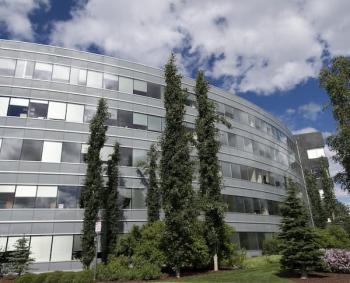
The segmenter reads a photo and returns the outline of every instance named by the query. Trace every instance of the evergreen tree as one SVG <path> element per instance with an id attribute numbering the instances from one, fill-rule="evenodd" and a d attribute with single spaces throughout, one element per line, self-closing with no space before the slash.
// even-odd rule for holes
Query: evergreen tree
<path id="1" fill-rule="evenodd" d="M 332 223 L 335 219 L 335 213 L 337 202 L 337 201 L 334 190 L 334 185 L 332 180 L 329 175 L 328 170 L 326 167 L 324 160 L 322 160 L 321 163 L 321 174 L 320 176 L 321 188 L 323 191 L 323 201 L 325 208 L 327 218 L 331 219 Z"/>
<path id="2" fill-rule="evenodd" d="M 310 172 L 305 172 L 305 177 L 307 189 L 307 192 L 309 196 L 311 207 L 312 214 L 315 226 L 319 228 L 325 228 L 325 227 L 327 223 L 327 214 L 324 207 L 319 191 L 316 178 L 314 174 Z"/>
<path id="3" fill-rule="evenodd" d="M 148 222 L 151 223 L 157 221 L 160 217 L 161 201 L 161 197 L 158 184 L 157 175 L 157 161 L 158 155 L 155 144 L 152 144 L 149 151 L 148 156 L 148 163 L 149 163 L 147 172 L 148 178 L 148 188 L 146 200 L 147 212 L 148 218 Z"/>
<path id="4" fill-rule="evenodd" d="M 97 111 L 90 124 L 90 135 L 88 144 L 89 146 L 86 158 L 87 169 L 84 188 L 81 195 L 81 204 L 84 209 L 84 217 L 82 235 L 82 256 L 81 260 L 85 268 L 89 268 L 90 265 L 95 255 L 96 248 L 95 247 L 95 224 L 98 216 L 99 206 L 101 199 L 103 188 L 104 187 L 103 178 L 102 162 L 100 158 L 100 152 L 105 143 L 107 127 L 105 123 L 109 116 L 108 109 L 105 99 L 101 98 L 99 101 Z"/>
<path id="5" fill-rule="evenodd" d="M 224 241 L 224 221 L 225 205 L 222 200 L 221 191 L 221 178 L 219 174 L 220 168 L 217 155 L 220 148 L 220 143 L 218 137 L 218 130 L 215 123 L 219 121 L 214 103 L 208 99 L 208 93 L 209 87 L 208 83 L 205 79 L 203 72 L 200 71 L 197 76 L 195 89 L 197 102 L 198 114 L 196 121 L 197 147 L 199 162 L 199 174 L 200 192 L 204 207 L 205 219 L 205 234 L 208 246 L 211 254 L 214 258 L 214 270 L 217 270 L 218 265 L 217 260 L 217 256 L 221 249 L 221 245 Z"/>
<path id="6" fill-rule="evenodd" d="M 19 239 L 18 239 L 15 245 L 15 250 L 9 253 L 8 260 L 9 267 L 9 271 L 12 272 L 16 273 L 20 276 L 22 274 L 28 271 L 30 263 L 34 262 L 34 259 L 30 257 L 31 253 L 29 247 L 29 241 L 27 238 L 23 237 Z"/>
<path id="7" fill-rule="evenodd" d="M 320 79 L 321 85 L 328 93 L 332 107 L 334 119 L 338 122 L 336 134 L 329 137 L 328 142 L 330 148 L 336 152 L 334 159 L 342 165 L 345 171 L 339 173 L 335 176 L 335 180 L 340 183 L 342 188 L 350 192 L 350 114 L 350 86 L 349 82 L 350 78 L 350 59 L 345 57 L 337 57 L 332 60 L 331 66 L 323 68 L 320 74 Z"/>
<path id="8" fill-rule="evenodd" d="M 163 207 L 165 214 L 165 231 L 163 240 L 165 253 L 167 257 L 168 264 L 175 270 L 177 276 L 180 276 L 180 270 L 182 266 L 190 264 L 193 246 L 193 226 L 196 220 L 197 213 L 194 207 L 195 196 L 192 186 L 193 166 L 190 156 L 190 147 L 189 142 L 192 138 L 184 125 L 185 103 L 186 95 L 181 86 L 181 75 L 178 74 L 173 53 L 165 67 L 165 78 L 166 84 L 164 98 L 164 104 L 166 111 L 165 120 L 166 126 L 161 141 L 162 154 L 161 156 L 160 173 L 162 200 Z"/>
<path id="9" fill-rule="evenodd" d="M 282 206 L 281 205 L 282 220 L 280 224 L 280 233 L 278 237 L 281 241 L 281 251 L 282 257 L 280 262 L 283 270 L 297 271 L 301 272 L 302 278 L 307 276 L 308 271 L 312 270 L 320 265 L 322 253 L 320 251 L 320 247 L 317 241 L 317 237 L 313 229 L 309 225 L 308 214 L 301 199 L 297 197 L 298 190 L 295 183 L 290 180 L 288 181 L 287 196 Z"/>
<path id="10" fill-rule="evenodd" d="M 119 231 L 119 221 L 122 215 L 120 205 L 118 194 L 119 163 L 120 162 L 119 149 L 119 144 L 115 142 L 113 153 L 108 161 L 107 170 L 108 181 L 107 182 L 107 187 L 105 188 L 104 199 L 103 225 L 102 230 L 103 233 L 102 238 L 102 248 L 103 260 L 106 264 L 109 255 L 113 253 L 116 247 L 117 242 L 117 238 Z"/>

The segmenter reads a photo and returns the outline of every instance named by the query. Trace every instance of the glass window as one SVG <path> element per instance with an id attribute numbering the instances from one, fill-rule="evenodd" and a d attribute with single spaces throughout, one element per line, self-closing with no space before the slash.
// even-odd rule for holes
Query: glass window
<path id="1" fill-rule="evenodd" d="M 81 159 L 80 159 L 82 163 L 85 162 L 87 153 L 88 151 L 89 145 L 87 144 L 82 144 L 81 147 Z"/>
<path id="2" fill-rule="evenodd" d="M 48 101 L 39 100 L 35 100 L 31 99 L 29 103 L 29 108 L 28 113 L 29 117 L 34 118 L 46 119 L 47 118 L 48 110 Z"/>
<path id="3" fill-rule="evenodd" d="M 0 159 L 5 160 L 19 160 L 20 158 L 21 151 L 23 140 L 20 139 L 4 138 L 1 145 Z"/>
<path id="4" fill-rule="evenodd" d="M 132 189 L 132 209 L 144 209 L 146 208 L 145 201 L 146 195 L 146 191 L 147 190 L 138 188 L 136 189 Z"/>
<path id="5" fill-rule="evenodd" d="M 253 199 L 249 197 L 244 197 L 244 203 L 245 209 L 245 213 L 252 213 L 254 212 L 253 203 Z"/>
<path id="6" fill-rule="evenodd" d="M 147 96 L 147 83 L 143 81 L 135 80 L 134 81 L 134 86 L 133 93 L 138 95 Z"/>
<path id="7" fill-rule="evenodd" d="M 87 77 L 87 86 L 90 87 L 98 88 L 102 88 L 102 79 L 103 75 L 102 73 L 88 70 Z"/>
<path id="8" fill-rule="evenodd" d="M 68 186 L 59 186 L 58 188 L 57 207 L 61 209 L 66 208 L 79 208 L 80 187 Z"/>
<path id="9" fill-rule="evenodd" d="M 131 209 L 131 201 L 132 189 L 124 188 L 119 188 L 118 190 L 120 194 L 120 197 L 121 205 L 123 209 Z"/>
<path id="10" fill-rule="evenodd" d="M 228 144 L 227 139 L 227 133 L 223 132 L 220 132 L 219 135 L 221 145 L 226 145 Z"/>
<path id="11" fill-rule="evenodd" d="M 252 140 L 248 138 L 244 138 L 244 149 L 246 152 L 250 152 L 253 153 L 253 151 Z"/>
<path id="12" fill-rule="evenodd" d="M 100 156 L 101 160 L 105 162 L 109 160 L 110 159 L 110 155 L 112 155 L 114 150 L 114 148 L 110 146 L 105 146 L 101 149 L 100 154 Z"/>
<path id="13" fill-rule="evenodd" d="M 269 215 L 269 213 L 267 201 L 266 199 L 260 199 L 261 214 L 265 215 Z"/>
<path id="14" fill-rule="evenodd" d="M 81 235 L 73 235 L 73 242 L 72 255 L 72 259 L 79 259 L 81 257 L 82 247 L 81 239 Z"/>
<path id="15" fill-rule="evenodd" d="M 67 235 L 63 236 L 53 236 L 52 245 L 51 260 L 52 262 L 59 261 L 70 261 L 72 256 L 73 240 L 73 235 Z"/>
<path id="16" fill-rule="evenodd" d="M 147 129 L 147 115 L 138 113 L 133 113 L 133 122 L 134 128 L 141 129 Z"/>
<path id="17" fill-rule="evenodd" d="M 56 208 L 57 186 L 38 186 L 37 193 L 36 203 L 35 207 L 38 208 Z"/>
<path id="18" fill-rule="evenodd" d="M 307 153 L 308 159 L 314 159 L 322 157 L 326 157 L 325 153 L 324 148 L 314 148 L 316 149 L 311 149 L 307 150 Z"/>
<path id="19" fill-rule="evenodd" d="M 42 161 L 45 162 L 59 162 L 61 161 L 62 143 L 60 142 L 52 142 L 44 141 L 43 151 L 42 156 Z"/>
<path id="20" fill-rule="evenodd" d="M 7 209 L 12 208 L 14 200 L 15 192 L 15 186 L 5 185 L 1 185 L 0 188 L 0 209 Z"/>
<path id="21" fill-rule="evenodd" d="M 50 119 L 65 120 L 66 114 L 66 103 L 54 102 L 50 101 L 49 103 L 48 112 L 48 118 Z"/>
<path id="22" fill-rule="evenodd" d="M 36 186 L 17 186 L 15 195 L 15 199 L 14 208 L 34 208 L 35 206 L 35 199 L 37 188 Z"/>
<path id="23" fill-rule="evenodd" d="M 10 59 L 0 58 L 0 75 L 3 76 L 14 76 L 15 72 L 16 62 L 16 60 L 12 59 Z"/>
<path id="24" fill-rule="evenodd" d="M 231 164 L 227 162 L 221 162 L 222 174 L 224 177 L 228 177 L 230 178 L 232 177 L 231 173 L 232 175 L 231 170 Z"/>
<path id="25" fill-rule="evenodd" d="M 240 112 L 240 119 L 239 119 L 241 123 L 246 124 L 248 124 L 248 113 L 241 111 Z"/>
<path id="26" fill-rule="evenodd" d="M 7 239 L 7 237 L 5 236 L 1 237 L 0 238 L 0 253 L 6 251 Z"/>
<path id="27" fill-rule="evenodd" d="M 237 134 L 236 139 L 236 148 L 239 150 L 243 151 L 244 149 L 244 138 L 242 136 L 238 136 Z"/>
<path id="28" fill-rule="evenodd" d="M 238 146 L 235 144 L 237 143 L 236 138 L 238 136 L 234 135 L 236 134 L 228 133 L 228 142 L 229 146 L 234 147 Z"/>
<path id="29" fill-rule="evenodd" d="M 7 115 L 9 116 L 22 117 L 27 117 L 28 113 L 28 111 L 29 99 L 13 98 L 11 98 L 9 106 Z"/>
<path id="30" fill-rule="evenodd" d="M 244 197 L 238 196 L 234 196 L 234 212 L 244 213 L 245 211 L 244 201 Z"/>
<path id="31" fill-rule="evenodd" d="M 117 116 L 118 114 L 117 122 L 118 120 L 118 126 L 123 127 L 128 127 L 132 128 L 133 126 L 133 112 L 124 110 L 118 110 Z"/>
<path id="32" fill-rule="evenodd" d="M 227 207 L 229 212 L 234 212 L 234 197 L 231 195 L 223 195 L 223 200 L 227 203 Z"/>
<path id="33" fill-rule="evenodd" d="M 71 104 L 68 103 L 67 106 L 66 121 L 71 122 L 83 123 L 84 113 L 84 107 L 83 105 Z"/>
<path id="34" fill-rule="evenodd" d="M 70 79 L 70 84 L 79 85 L 86 85 L 87 74 L 87 70 L 79 69 L 75 68 L 71 68 Z"/>
<path id="35" fill-rule="evenodd" d="M 232 178 L 242 179 L 241 178 L 241 176 L 240 165 L 236 164 L 231 164 Z"/>
<path id="36" fill-rule="evenodd" d="M 51 248 L 52 236 L 31 236 L 30 248 L 31 254 L 32 252 L 31 257 L 37 262 L 45 262 L 50 260 L 50 254 Z"/>
<path id="37" fill-rule="evenodd" d="M 153 131 L 161 132 L 162 128 L 161 130 L 161 117 L 152 116 L 148 116 L 148 130 Z"/>
<path id="38" fill-rule="evenodd" d="M 15 249 L 16 244 L 18 240 L 24 238 L 22 237 L 8 237 L 7 250 L 8 251 L 14 251 Z M 28 244 L 30 239 L 29 237 L 24 237 L 26 240 L 27 238 Z"/>
<path id="39" fill-rule="evenodd" d="M 133 80 L 129 78 L 121 77 L 119 77 L 119 89 L 121 92 L 130 93 L 130 94 L 133 93 Z"/>
<path id="40" fill-rule="evenodd" d="M 158 99 L 162 98 L 161 97 L 161 86 L 157 84 L 151 83 L 148 82 L 147 85 L 147 96 Z"/>
<path id="41" fill-rule="evenodd" d="M 43 141 L 37 140 L 30 140 L 24 139 L 26 140 L 23 140 L 21 156 L 21 160 L 34 161 L 41 161 L 42 149 L 43 145 Z"/>
<path id="42" fill-rule="evenodd" d="M 242 248 L 244 248 L 247 250 L 258 250 L 258 247 L 257 236 L 255 232 L 239 232 L 241 249 Z"/>
<path id="43" fill-rule="evenodd" d="M 248 180 L 251 182 L 256 182 L 256 169 L 252 167 L 247 167 Z"/>
<path id="44" fill-rule="evenodd" d="M 255 168 L 257 169 L 255 169 L 256 173 L 256 182 L 259 183 L 263 183 L 262 172 L 262 170 L 260 169 Z"/>
<path id="45" fill-rule="evenodd" d="M 7 97 L 0 97 L 0 116 L 7 116 L 8 110 L 9 100 L 11 100 Z"/>
<path id="46" fill-rule="evenodd" d="M 115 75 L 104 73 L 103 80 L 103 86 L 105 89 L 114 90 L 118 90 L 118 77 Z"/>
<path id="47" fill-rule="evenodd" d="M 253 198 L 253 205 L 254 213 L 257 214 L 261 214 L 260 202 L 259 199 L 255 198 Z"/>
<path id="48" fill-rule="evenodd" d="M 25 73 L 27 62 L 28 61 L 18 60 L 17 61 L 15 75 L 15 77 L 23 78 L 25 77 Z"/>
<path id="49" fill-rule="evenodd" d="M 123 166 L 132 166 L 132 148 L 122 147 L 120 149 L 120 165 Z"/>
<path id="50" fill-rule="evenodd" d="M 61 162 L 80 163 L 81 148 L 81 144 L 79 143 L 67 142 L 63 142 L 62 145 L 62 151 Z"/>
<path id="51" fill-rule="evenodd" d="M 137 149 L 133 149 L 133 166 L 137 167 L 140 161 L 146 161 L 147 157 L 147 151 L 145 150 Z"/>
<path id="52" fill-rule="evenodd" d="M 110 107 L 109 112 L 110 115 L 106 122 L 107 125 L 112 126 L 116 126 L 118 125 L 117 121 L 117 117 L 118 113 L 117 109 L 111 109 Z"/>
<path id="53" fill-rule="evenodd" d="M 227 105 L 225 105 L 225 116 L 229 118 L 234 119 L 234 113 L 233 108 Z"/>
<path id="54" fill-rule="evenodd" d="M 51 80 L 52 72 L 52 64 L 42 63 L 37 63 L 39 62 L 35 63 L 34 75 L 33 76 L 34 79 L 47 80 Z"/>
<path id="55" fill-rule="evenodd" d="M 52 80 L 54 81 L 63 82 L 69 82 L 70 72 L 70 67 L 58 65 L 54 65 L 53 68 Z"/>
<path id="56" fill-rule="evenodd" d="M 94 106 L 85 106 L 84 113 L 84 122 L 86 123 L 90 123 L 90 122 L 94 116 L 96 112 L 96 107 Z"/>
<path id="57" fill-rule="evenodd" d="M 27 61 L 25 74 L 25 78 L 32 78 L 34 70 L 34 65 L 36 64 L 32 61 Z"/>

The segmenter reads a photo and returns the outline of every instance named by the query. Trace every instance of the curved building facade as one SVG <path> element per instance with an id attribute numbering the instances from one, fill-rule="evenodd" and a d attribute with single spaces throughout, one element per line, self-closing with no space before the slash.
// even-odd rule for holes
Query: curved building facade
<path id="1" fill-rule="evenodd" d="M 162 131 L 165 112 L 163 105 L 164 79 L 162 70 L 109 57 L 51 46 L 1 40 L 0 45 L 0 248 L 11 250 L 16 240 L 24 235 L 30 239 L 30 246 L 37 271 L 64 269 L 79 269 L 80 239 L 83 212 L 79 207 L 79 198 L 84 179 L 86 167 L 83 161 L 89 134 L 89 122 L 94 114 L 99 98 L 103 97 L 107 99 L 111 116 L 108 122 L 108 139 L 101 155 L 103 161 L 107 159 L 116 140 L 121 144 L 120 193 L 124 210 L 123 231 L 127 232 L 132 226 L 146 223 L 145 199 L 147 188 L 143 175 L 136 167 L 138 161 L 144 159 L 151 144 L 158 140 Z M 278 230 L 280 214 L 278 205 L 285 195 L 285 178 L 291 178 L 303 186 L 299 160 L 295 143 L 289 130 L 275 118 L 250 102 L 216 87 L 211 87 L 209 96 L 216 104 L 219 112 L 227 118 L 233 126 L 229 129 L 222 125 L 218 125 L 222 146 L 219 154 L 224 182 L 223 197 L 228 204 L 226 221 L 238 231 L 235 241 L 252 254 L 258 254 L 263 240 Z M 195 98 L 193 94 L 194 80 L 183 78 L 183 85 L 189 91 L 185 119 L 188 127 L 193 128 L 197 112 L 193 102 Z"/>

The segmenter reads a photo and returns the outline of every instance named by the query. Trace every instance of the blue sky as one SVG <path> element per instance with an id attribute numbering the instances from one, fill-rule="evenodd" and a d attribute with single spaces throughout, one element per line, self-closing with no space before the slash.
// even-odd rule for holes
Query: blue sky
<path id="1" fill-rule="evenodd" d="M 278 117 L 293 131 L 298 133 L 319 130 L 326 136 L 335 131 L 336 125 L 329 107 L 327 94 L 319 87 L 318 74 L 321 68 L 334 56 L 341 55 L 348 56 L 350 52 L 350 20 L 347 13 L 350 9 L 350 1 L 342 0 L 299 0 L 291 1 L 269 0 L 265 1 L 255 0 L 242 1 L 222 0 L 215 1 L 205 0 L 180 1 L 168 0 L 149 0 L 145 1 L 131 0 L 55 0 L 2 0 L 0 4 L 0 37 L 62 46 L 106 54 L 162 68 L 172 50 L 177 53 L 178 64 L 183 74 L 193 76 L 198 69 L 203 69 L 211 83 L 235 93 L 249 100 Z M 350 203 L 350 198 L 344 193 L 337 190 L 338 198 Z M 340 167 L 332 162 L 331 173 L 339 171 Z M 332 152 L 326 147 L 326 153 L 331 156 Z"/>

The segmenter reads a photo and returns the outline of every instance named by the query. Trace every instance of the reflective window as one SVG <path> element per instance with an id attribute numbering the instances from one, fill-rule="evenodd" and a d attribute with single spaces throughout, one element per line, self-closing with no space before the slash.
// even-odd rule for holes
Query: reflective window
<path id="1" fill-rule="evenodd" d="M 247 250 L 256 250 L 260 249 L 258 247 L 257 234 L 254 232 L 239 232 L 240 244 L 241 248 L 245 248 Z"/>
<path id="2" fill-rule="evenodd" d="M 219 132 L 219 136 L 221 145 L 226 145 L 228 144 L 227 137 L 227 133 L 221 132 Z"/>
<path id="3" fill-rule="evenodd" d="M 123 166 L 132 166 L 132 148 L 121 147 L 120 150 L 120 165 Z"/>
<path id="4" fill-rule="evenodd" d="M 84 113 L 84 122 L 86 123 L 90 123 L 90 122 L 94 116 L 96 112 L 96 107 L 94 106 L 85 106 Z"/>
<path id="5" fill-rule="evenodd" d="M 71 260 L 72 255 L 73 241 L 73 235 L 66 235 L 64 236 L 53 236 L 52 244 L 51 259 L 52 262 L 59 261 L 67 261 Z"/>
<path id="6" fill-rule="evenodd" d="M 68 103 L 67 106 L 66 121 L 71 122 L 83 123 L 84 113 L 84 107 L 83 105 L 71 104 Z"/>
<path id="7" fill-rule="evenodd" d="M 147 129 L 147 115 L 138 113 L 133 113 L 133 128 L 142 129 Z"/>
<path id="8" fill-rule="evenodd" d="M 35 206 L 35 199 L 37 188 L 36 186 L 17 186 L 15 195 L 15 199 L 14 208 L 34 208 Z"/>
<path id="9" fill-rule="evenodd" d="M 32 236 L 31 238 L 30 245 L 31 257 L 37 262 L 45 262 L 50 260 L 50 254 L 51 248 L 52 236 Z"/>
<path id="10" fill-rule="evenodd" d="M 103 86 L 105 89 L 114 90 L 118 90 L 118 77 L 115 75 L 104 73 L 103 80 Z"/>
<path id="11" fill-rule="evenodd" d="M 102 73 L 88 70 L 87 77 L 87 86 L 90 87 L 98 88 L 102 88 L 102 79 L 103 75 Z"/>
<path id="12" fill-rule="evenodd" d="M 133 166 L 137 167 L 141 160 L 142 161 L 146 161 L 147 157 L 147 150 L 135 149 L 133 149 Z"/>
<path id="13" fill-rule="evenodd" d="M 261 214 L 260 203 L 259 199 L 255 198 L 253 198 L 253 209 L 255 214 Z"/>
<path id="14" fill-rule="evenodd" d="M 230 163 L 226 162 L 221 162 L 222 174 L 224 177 L 228 177 L 230 178 L 232 177 L 231 173 L 232 175 L 231 171 L 231 167 Z"/>
<path id="15" fill-rule="evenodd" d="M 248 197 L 244 197 L 243 199 L 244 201 L 245 213 L 252 213 L 254 212 L 253 203 L 253 199 Z"/>
<path id="16" fill-rule="evenodd" d="M 131 209 L 131 207 L 132 189 L 124 188 L 119 188 L 118 190 L 120 194 L 120 199 L 122 208 L 125 209 Z"/>
<path id="17" fill-rule="evenodd" d="M 45 162 L 52 162 L 56 163 L 57 162 L 61 162 L 62 143 L 60 142 L 52 142 L 44 141 L 43 151 L 42 156 L 42 161 Z"/>
<path id="18" fill-rule="evenodd" d="M 19 160 L 20 158 L 21 151 L 22 145 L 23 140 L 20 139 L 4 138 L 1 145 L 0 159 L 5 160 Z"/>
<path id="19" fill-rule="evenodd" d="M 146 194 L 146 190 L 144 189 L 132 189 L 132 209 L 145 209 L 146 207 L 145 202 Z"/>
<path id="20" fill-rule="evenodd" d="M 161 97 L 161 86 L 157 84 L 151 83 L 148 82 L 147 85 L 147 96 L 154 98 L 160 99 Z"/>
<path id="21" fill-rule="evenodd" d="M 0 116 L 7 116 L 9 101 L 10 99 L 7 97 L 0 97 Z"/>
<path id="22" fill-rule="evenodd" d="M 80 163 L 81 148 L 81 144 L 79 143 L 67 142 L 63 142 L 62 145 L 62 151 L 61 162 L 67 162 L 76 163 Z"/>
<path id="23" fill-rule="evenodd" d="M 35 100 L 31 99 L 29 103 L 29 108 L 28 113 L 29 117 L 34 118 L 46 119 L 47 118 L 48 110 L 48 101 L 39 100 Z"/>
<path id="24" fill-rule="evenodd" d="M 41 161 L 42 149 L 43 145 L 43 141 L 37 140 L 32 140 L 26 139 L 24 140 L 23 140 L 21 156 L 21 160 L 34 161 Z"/>
<path id="25" fill-rule="evenodd" d="M 107 125 L 112 126 L 116 126 L 118 125 L 117 120 L 117 111 L 118 113 L 117 109 L 111 109 L 110 107 L 109 112 L 110 115 L 106 122 Z"/>
<path id="26" fill-rule="evenodd" d="M 16 62 L 16 60 L 12 59 L 10 59 L 0 58 L 0 75 L 5 76 L 14 76 L 15 72 Z"/>
<path id="27" fill-rule="evenodd" d="M 75 68 L 71 68 L 70 78 L 70 82 L 71 84 L 80 85 L 86 85 L 87 74 L 87 70 L 79 69 Z"/>
<path id="28" fill-rule="evenodd" d="M 15 75 L 15 77 L 23 78 L 25 77 L 25 73 L 27 64 L 27 61 L 19 60 L 17 60 Z"/>
<path id="29" fill-rule="evenodd" d="M 244 197 L 238 196 L 234 196 L 234 212 L 237 212 L 244 213 L 245 211 L 244 201 Z"/>
<path id="30" fill-rule="evenodd" d="M 253 153 L 253 151 L 252 140 L 247 138 L 244 138 L 244 149 L 245 151 Z"/>
<path id="31" fill-rule="evenodd" d="M 236 164 L 231 164 L 232 178 L 242 179 L 241 178 L 241 174 L 240 165 Z"/>
<path id="32" fill-rule="evenodd" d="M 6 251 L 7 239 L 7 237 L 0 237 L 0 252 L 2 252 Z"/>
<path id="33" fill-rule="evenodd" d="M 81 257 L 82 245 L 81 239 L 81 235 L 73 235 L 73 242 L 72 255 L 72 259 L 79 259 Z"/>
<path id="34" fill-rule="evenodd" d="M 14 251 L 18 240 L 23 238 L 21 237 L 8 237 L 7 250 L 8 251 Z M 29 243 L 30 237 L 23 237 L 28 240 L 28 244 Z"/>
<path id="35" fill-rule="evenodd" d="M 38 208 L 56 208 L 57 186 L 38 186 L 37 193 L 37 195 L 35 207 Z"/>
<path id="36" fill-rule="evenodd" d="M 7 116 L 23 117 L 26 118 L 28 114 L 28 111 L 29 99 L 13 98 L 11 98 L 8 108 Z"/>
<path id="37" fill-rule="evenodd" d="M 49 103 L 48 112 L 48 118 L 51 119 L 61 120 L 65 120 L 66 114 L 66 103 L 54 102 L 50 101 Z"/>
<path id="38" fill-rule="evenodd" d="M 33 77 L 34 79 L 47 80 L 51 80 L 52 74 L 52 64 L 42 63 L 38 63 L 38 61 L 35 65 Z"/>
<path id="39" fill-rule="evenodd" d="M 161 123 L 161 117 L 152 116 L 148 116 L 148 130 L 153 131 L 161 132 L 162 128 Z"/>
<path id="40" fill-rule="evenodd" d="M 326 157 L 325 153 L 324 148 L 314 148 L 316 149 L 311 149 L 307 150 L 307 153 L 308 159 L 314 159 L 322 157 Z"/>
<path id="41" fill-rule="evenodd" d="M 34 70 L 34 62 L 32 61 L 27 61 L 25 74 L 25 78 L 32 78 Z"/>
<path id="42" fill-rule="evenodd" d="M 228 142 L 229 146 L 234 147 L 236 147 L 236 143 L 237 143 L 236 139 L 236 135 L 231 133 L 228 133 Z"/>
<path id="43" fill-rule="evenodd" d="M 132 128 L 133 126 L 133 112 L 119 109 L 117 114 L 118 116 L 117 120 L 118 122 L 118 126 L 123 127 L 128 127 Z"/>
<path id="44" fill-rule="evenodd" d="M 79 207 L 80 187 L 68 186 L 59 186 L 58 188 L 57 207 L 62 209 L 65 208 L 79 208 Z"/>
<path id="45" fill-rule="evenodd" d="M 7 209 L 12 208 L 14 200 L 15 192 L 15 186 L 5 185 L 0 185 L 0 209 Z"/>
<path id="46" fill-rule="evenodd" d="M 100 156 L 101 160 L 105 162 L 109 160 L 110 159 L 110 155 L 112 155 L 114 150 L 114 148 L 110 146 L 105 146 L 101 149 L 100 154 Z"/>
<path id="47" fill-rule="evenodd" d="M 129 78 L 121 77 L 119 77 L 119 89 L 121 92 L 130 93 L 130 94 L 133 93 L 133 80 Z"/>
<path id="48" fill-rule="evenodd" d="M 70 72 L 70 67 L 58 65 L 54 65 L 53 68 L 52 79 L 53 81 L 62 82 L 69 82 Z"/>
<path id="49" fill-rule="evenodd" d="M 134 81 L 134 86 L 133 93 L 138 95 L 147 96 L 147 83 L 143 81 L 135 80 Z"/>

